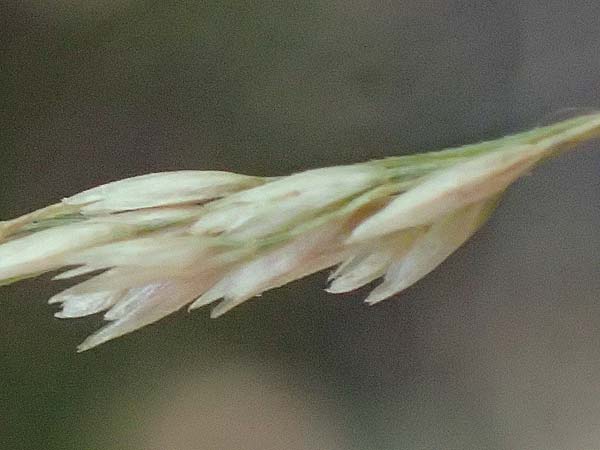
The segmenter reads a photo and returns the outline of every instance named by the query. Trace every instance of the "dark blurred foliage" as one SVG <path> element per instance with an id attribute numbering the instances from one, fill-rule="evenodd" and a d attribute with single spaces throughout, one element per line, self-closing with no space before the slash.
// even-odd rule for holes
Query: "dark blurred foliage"
<path id="1" fill-rule="evenodd" d="M 433 274 L 396 299 L 369 309 L 360 302 L 367 290 L 337 297 L 323 293 L 324 273 L 265 294 L 218 320 L 209 320 L 207 311 L 179 314 L 87 353 L 75 354 L 75 345 L 100 324 L 100 318 L 65 322 L 54 318 L 44 300 L 64 286 L 45 277 L 0 290 L 0 449 L 28 449 L 182 449 L 457 449 L 591 449 L 600 447 L 600 278 L 598 274 L 600 207 L 600 144 L 596 143 L 546 165 L 513 187 L 489 225 Z M 1 221 L 100 183 L 142 173 L 187 168 L 228 170 L 274 176 L 308 168 L 433 149 L 495 137 L 563 117 L 565 108 L 597 106 L 600 83 L 600 3 L 587 1 L 420 1 L 308 0 L 303 2 L 213 1 L 180 2 L 93 0 L 11 0 L 0 3 Z"/>

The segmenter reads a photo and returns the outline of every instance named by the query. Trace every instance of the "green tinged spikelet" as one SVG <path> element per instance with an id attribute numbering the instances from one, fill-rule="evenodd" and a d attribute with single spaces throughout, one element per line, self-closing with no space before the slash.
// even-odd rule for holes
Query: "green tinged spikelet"
<path id="1" fill-rule="evenodd" d="M 352 165 L 315 169 L 281 178 L 264 178 L 212 171 L 185 171 L 151 174 L 110 183 L 67 198 L 61 202 L 10 221 L 0 222 L 0 286 L 61 268 L 69 269 L 54 278 L 65 279 L 93 273 L 97 274 L 55 296 L 49 301 L 62 307 L 55 317 L 71 318 L 104 312 L 108 324 L 79 345 L 80 352 L 156 321 L 188 305 L 191 310 L 220 300 L 210 316 L 217 317 L 256 295 L 315 272 L 337 266 L 330 278 L 329 293 L 349 292 L 382 277 L 382 281 L 365 300 L 371 305 L 396 295 L 430 273 L 479 229 L 491 214 L 506 188 L 541 162 L 577 144 L 600 135 L 600 114 L 591 114 L 492 141 L 435 152 L 389 158 Z"/>

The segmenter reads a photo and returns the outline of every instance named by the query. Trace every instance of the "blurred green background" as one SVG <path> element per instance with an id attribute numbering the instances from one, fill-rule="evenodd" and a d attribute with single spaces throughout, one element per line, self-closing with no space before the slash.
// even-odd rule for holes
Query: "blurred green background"
<path id="1" fill-rule="evenodd" d="M 324 294 L 325 273 L 267 293 L 215 321 L 204 311 L 178 313 L 155 325 L 82 354 L 75 354 L 75 345 L 100 325 L 100 318 L 64 322 L 54 318 L 45 300 L 68 284 L 50 283 L 47 277 L 0 289 L 0 450 L 183 450 L 192 449 L 455 450 L 600 449 L 600 282 L 598 260 L 600 253 L 600 144 L 596 142 L 550 163 L 516 184 L 486 228 L 435 272 L 397 298 L 368 309 L 361 302 L 367 290 L 339 296 Z M 179 169 L 216 169 L 275 176 L 309 168 L 434 149 L 498 136 L 574 114 L 565 108 L 598 106 L 600 82 L 600 2 L 577 0 L 466 1 L 450 0 L 379 2 L 363 0 L 252 1 L 8 0 L 0 3 L 1 192 L 0 220 L 8 219 L 100 183 L 149 172 Z"/>

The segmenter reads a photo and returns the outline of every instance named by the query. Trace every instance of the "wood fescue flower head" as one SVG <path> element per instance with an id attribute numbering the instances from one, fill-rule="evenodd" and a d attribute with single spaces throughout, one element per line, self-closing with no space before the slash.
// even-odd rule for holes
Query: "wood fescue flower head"
<path id="1" fill-rule="evenodd" d="M 211 312 L 214 318 L 260 293 L 326 268 L 338 266 L 330 277 L 329 293 L 349 292 L 382 277 L 382 281 L 365 300 L 372 305 L 404 290 L 432 271 L 478 230 L 492 212 L 505 188 L 540 162 L 581 141 L 600 135 L 600 114 L 584 116 L 497 140 L 431 153 L 390 158 L 353 165 L 318 169 L 280 178 L 253 177 L 224 172 L 186 171 L 146 175 L 103 185 L 65 199 L 60 203 L 0 224 L 0 285 L 65 267 L 69 269 L 55 277 L 62 279 L 95 273 L 89 278 L 49 300 L 63 306 L 55 315 L 61 318 L 80 317 L 105 311 L 108 324 L 78 347 L 83 351 L 155 321 L 188 305 L 191 310 L 223 299 Z"/>

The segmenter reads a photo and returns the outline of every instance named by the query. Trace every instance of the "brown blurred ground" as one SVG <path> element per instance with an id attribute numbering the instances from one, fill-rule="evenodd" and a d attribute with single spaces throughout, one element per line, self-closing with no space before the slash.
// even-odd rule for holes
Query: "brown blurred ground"
<path id="1" fill-rule="evenodd" d="M 366 291 L 336 297 L 322 292 L 326 277 L 321 274 L 267 294 L 212 322 L 205 311 L 178 315 L 88 353 L 75 355 L 74 346 L 99 324 L 97 319 L 62 323 L 44 301 L 62 286 L 45 278 L 0 290 L 0 449 L 326 449 L 587 450 L 600 448 L 600 233 L 600 142 L 544 166 L 512 188 L 488 226 L 437 271 L 396 299 L 369 309 L 360 303 Z M 420 1 L 374 2 L 356 0 L 259 2 L 225 1 L 178 2 L 97 0 L 88 2 L 10 1 L 0 4 L 1 184 L 0 219 L 10 218 L 96 184 L 136 174 L 183 168 L 221 169 L 265 175 L 444 147 L 498 136 L 547 121 L 569 107 L 598 106 L 600 82 L 600 3 L 585 1 Z"/>

